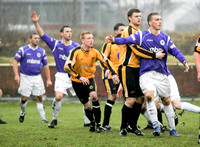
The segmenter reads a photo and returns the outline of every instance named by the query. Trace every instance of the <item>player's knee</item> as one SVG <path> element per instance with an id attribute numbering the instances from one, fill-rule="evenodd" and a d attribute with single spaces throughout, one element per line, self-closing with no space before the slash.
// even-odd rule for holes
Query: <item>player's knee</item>
<path id="1" fill-rule="evenodd" d="M 98 100 L 97 93 L 95 92 L 91 92 L 90 95 L 91 100 L 94 101 Z"/>
<path id="2" fill-rule="evenodd" d="M 137 98 L 136 101 L 137 103 L 142 104 L 144 103 L 144 96 L 141 96 Z"/>
<path id="3" fill-rule="evenodd" d="M 162 98 L 162 101 L 163 105 L 169 105 L 171 101 L 170 102 L 170 98 Z"/>

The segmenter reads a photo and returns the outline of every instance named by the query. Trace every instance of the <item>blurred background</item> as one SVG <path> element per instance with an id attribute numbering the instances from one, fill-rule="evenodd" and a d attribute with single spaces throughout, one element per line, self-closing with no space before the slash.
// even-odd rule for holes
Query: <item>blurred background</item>
<path id="1" fill-rule="evenodd" d="M 0 47 L 0 56 L 13 57 L 20 46 L 27 44 L 27 39 L 30 33 L 36 31 L 31 20 L 31 12 L 34 11 L 41 15 L 40 23 L 46 33 L 51 36 L 60 40 L 59 31 L 62 25 L 70 25 L 73 30 L 73 40 L 80 43 L 79 36 L 82 31 L 88 30 L 93 32 L 95 37 L 95 43 L 94 47 L 100 50 L 105 40 L 105 36 L 109 34 L 113 34 L 113 27 L 116 23 L 121 22 L 128 26 L 127 11 L 132 8 L 137 8 L 141 10 L 142 14 L 142 23 L 140 27 L 141 30 L 149 28 L 148 27 L 146 19 L 148 14 L 151 12 L 159 12 L 163 18 L 162 30 L 168 33 L 178 48 L 186 55 L 192 55 L 194 46 L 200 30 L 200 0 L 0 0 L 0 37 L 3 43 Z M 40 46 L 47 49 L 47 46 L 41 41 Z M 51 55 L 50 50 L 46 52 Z"/>
<path id="2" fill-rule="evenodd" d="M 100 50 L 105 40 L 105 36 L 112 34 L 114 35 L 113 31 L 113 27 L 115 24 L 121 22 L 128 26 L 127 13 L 130 8 L 137 8 L 141 10 L 142 14 L 142 23 L 140 27 L 141 30 L 148 29 L 148 27 L 146 19 L 148 14 L 152 12 L 160 12 L 163 21 L 161 30 L 169 34 L 175 44 L 186 57 L 189 62 L 190 68 L 190 73 L 183 73 L 183 65 L 179 66 L 179 61 L 173 57 L 168 59 L 173 66 L 170 67 L 171 72 L 175 77 L 177 81 L 181 95 L 184 96 L 188 96 L 198 97 L 200 86 L 196 79 L 196 69 L 194 65 L 193 52 L 195 44 L 200 32 L 200 0 L 0 0 L 0 36 L 2 43 L 0 46 L 0 87 L 4 91 L 4 95 L 9 96 L 16 95 L 18 86 L 14 81 L 14 75 L 12 69 L 13 58 L 19 48 L 20 47 L 28 44 L 28 38 L 31 33 L 36 31 L 31 20 L 31 15 L 32 11 L 36 11 L 40 16 L 40 24 L 46 33 L 53 38 L 60 39 L 60 35 L 59 32 L 62 25 L 71 25 L 73 32 L 72 40 L 81 43 L 79 37 L 82 31 L 91 31 L 94 35 L 95 42 L 94 43 L 94 48 Z M 50 68 L 51 68 L 52 81 L 54 82 L 54 75 L 56 71 L 52 53 L 45 43 L 41 40 L 39 45 L 46 50 L 49 62 L 53 64 Z M 47 95 L 54 95 L 53 86 L 51 88 L 47 88 Z M 105 90 L 101 83 L 99 84 L 100 94 L 106 94 Z M 99 82 L 101 82 L 101 72 L 99 67 L 96 76 Z"/>

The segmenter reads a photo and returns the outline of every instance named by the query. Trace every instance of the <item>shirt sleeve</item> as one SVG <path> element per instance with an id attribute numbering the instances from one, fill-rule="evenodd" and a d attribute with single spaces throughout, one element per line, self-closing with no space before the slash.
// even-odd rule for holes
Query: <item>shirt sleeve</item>
<path id="1" fill-rule="evenodd" d="M 43 50 L 43 59 L 42 60 L 43 66 L 46 66 L 48 63 L 47 56 L 45 50 Z"/>
<path id="2" fill-rule="evenodd" d="M 185 60 L 186 62 L 186 59 L 182 53 L 175 45 L 172 41 L 170 37 L 169 40 L 168 47 L 168 51 L 171 55 L 175 56 L 182 64 Z"/>
<path id="3" fill-rule="evenodd" d="M 56 39 L 50 37 L 46 34 L 44 32 L 44 34 L 42 37 L 41 35 L 41 39 L 47 44 L 49 48 L 53 51 L 54 48 L 57 41 Z"/>
<path id="4" fill-rule="evenodd" d="M 21 61 L 23 57 L 24 51 L 23 53 L 23 48 L 21 48 L 23 47 L 19 48 L 17 53 L 15 55 L 14 59 L 18 61 Z"/>

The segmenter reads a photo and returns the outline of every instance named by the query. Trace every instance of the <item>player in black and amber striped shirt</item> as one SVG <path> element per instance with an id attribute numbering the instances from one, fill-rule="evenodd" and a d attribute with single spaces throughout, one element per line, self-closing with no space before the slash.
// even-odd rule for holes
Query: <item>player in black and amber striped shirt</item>
<path id="1" fill-rule="evenodd" d="M 100 133 L 104 131 L 104 130 L 103 126 L 102 128 L 100 122 L 101 115 L 100 106 L 97 95 L 96 89 L 96 85 L 94 79 L 94 74 L 96 70 L 96 61 L 100 61 L 101 66 L 106 69 L 109 68 L 106 72 L 110 71 L 112 74 L 113 83 L 118 84 L 119 82 L 118 76 L 116 74 L 115 69 L 112 63 L 105 57 L 96 49 L 92 48 L 93 44 L 93 36 L 91 32 L 82 32 L 81 37 L 82 45 L 72 50 L 67 61 L 66 62 L 64 67 L 65 71 L 69 73 L 72 77 L 71 79 L 73 87 L 79 99 L 84 106 L 86 116 L 87 116 L 91 123 L 90 126 L 90 131 L 93 132 L 95 131 L 95 123 L 96 121 L 96 130 L 99 134 Z M 89 101 L 89 97 L 91 98 L 93 106 L 93 110 L 91 110 L 90 102 Z M 93 118 L 93 114 L 94 112 L 94 116 Z M 94 119 L 95 116 L 95 120 Z"/>
<path id="2" fill-rule="evenodd" d="M 108 77 L 105 77 L 105 70 L 102 70 L 102 80 L 103 78 L 104 85 L 106 89 L 108 97 L 104 110 L 104 116 L 103 127 L 104 127 L 106 131 L 111 131 L 111 127 L 109 125 L 110 117 L 112 110 L 112 108 L 115 102 L 117 96 L 117 92 L 119 85 L 120 84 L 113 84 L 112 77 L 112 76 L 110 73 Z M 115 67 L 116 70 L 118 70 L 119 64 L 119 59 L 118 55 L 120 46 L 116 44 L 106 43 L 102 46 L 102 53 L 112 62 Z M 121 23 L 117 23 L 114 27 L 115 38 L 118 37 L 120 37 L 125 27 L 125 25 Z"/>

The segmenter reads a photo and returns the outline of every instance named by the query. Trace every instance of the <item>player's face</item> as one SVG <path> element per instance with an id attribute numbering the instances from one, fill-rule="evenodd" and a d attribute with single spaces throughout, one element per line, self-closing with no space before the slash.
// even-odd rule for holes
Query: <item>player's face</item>
<path id="1" fill-rule="evenodd" d="M 125 28 L 125 26 L 120 26 L 119 25 L 118 30 L 115 31 L 115 33 L 116 35 L 121 34 L 122 34 L 122 33 Z"/>
<path id="2" fill-rule="evenodd" d="M 130 16 L 132 17 L 129 17 L 130 22 L 132 25 L 139 26 L 141 23 L 141 13 L 134 13 Z"/>
<path id="3" fill-rule="evenodd" d="M 86 34 L 84 37 L 83 41 L 82 39 L 83 44 L 85 44 L 85 46 L 90 47 L 88 48 L 93 47 L 93 41 L 94 43 L 93 35 L 91 34 Z"/>
<path id="4" fill-rule="evenodd" d="M 39 38 L 40 40 L 39 35 L 32 35 L 32 38 L 29 40 L 31 45 L 34 47 L 36 47 L 39 43 Z"/>
<path id="5" fill-rule="evenodd" d="M 67 27 L 65 27 L 63 31 L 63 32 L 60 33 L 63 39 L 65 39 L 67 41 L 71 40 L 72 36 L 72 32 L 71 28 Z"/>
<path id="6" fill-rule="evenodd" d="M 160 30 L 161 29 L 162 21 L 161 16 L 159 15 L 155 15 L 151 17 L 153 18 L 152 19 L 150 25 L 150 27 L 151 25 L 153 29 L 154 28 L 156 30 Z"/>

